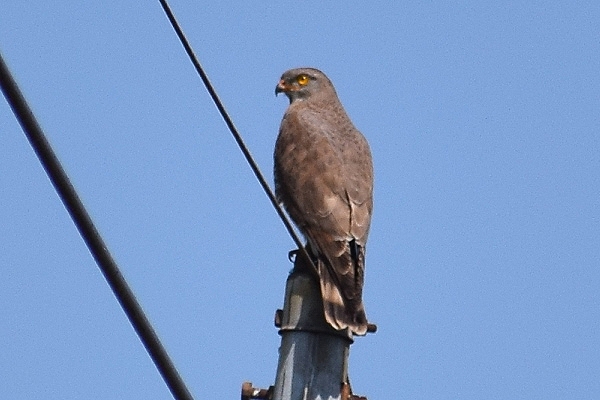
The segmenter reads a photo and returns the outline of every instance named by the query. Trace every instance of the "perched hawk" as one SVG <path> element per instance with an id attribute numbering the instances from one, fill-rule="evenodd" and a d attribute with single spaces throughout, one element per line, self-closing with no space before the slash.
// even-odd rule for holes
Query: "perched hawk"
<path id="1" fill-rule="evenodd" d="M 283 117 L 274 151 L 274 170 L 276 195 L 307 240 L 309 249 L 316 261 L 327 322 L 337 330 L 349 328 L 355 335 L 365 335 L 367 328 L 367 319 L 362 301 L 365 261 L 365 247 L 369 230 L 373 203 L 373 168 L 369 145 L 361 133 L 355 128 L 339 100 L 332 84 L 325 74 L 314 68 L 299 68 L 286 71 L 275 88 L 276 94 L 284 92 L 291 102 Z"/>

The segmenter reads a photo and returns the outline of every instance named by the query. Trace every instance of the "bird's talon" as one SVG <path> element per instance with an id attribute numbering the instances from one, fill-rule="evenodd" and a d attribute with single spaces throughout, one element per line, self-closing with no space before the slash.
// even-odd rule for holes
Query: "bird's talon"
<path id="1" fill-rule="evenodd" d="M 295 259 L 299 251 L 300 250 L 296 249 L 288 252 L 288 260 L 293 263 L 295 262 Z"/>

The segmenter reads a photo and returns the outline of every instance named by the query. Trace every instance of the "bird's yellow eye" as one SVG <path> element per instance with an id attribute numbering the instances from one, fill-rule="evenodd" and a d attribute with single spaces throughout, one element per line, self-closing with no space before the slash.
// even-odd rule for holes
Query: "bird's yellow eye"
<path id="1" fill-rule="evenodd" d="M 297 83 L 301 86 L 302 86 L 306 85 L 309 81 L 309 77 L 307 75 L 303 74 L 301 75 L 299 75 L 296 79 Z"/>

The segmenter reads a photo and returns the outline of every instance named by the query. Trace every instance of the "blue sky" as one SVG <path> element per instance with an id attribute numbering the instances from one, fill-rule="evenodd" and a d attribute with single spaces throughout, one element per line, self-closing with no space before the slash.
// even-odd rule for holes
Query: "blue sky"
<path id="1" fill-rule="evenodd" d="M 376 163 L 375 210 L 367 255 L 365 301 L 369 318 L 380 326 L 377 334 L 358 339 L 351 348 L 350 375 L 354 391 L 374 399 L 600 399 L 600 3 L 549 1 L 370 2 L 322 3 L 199 2 L 172 0 L 171 6 L 214 85 L 264 173 L 272 179 L 272 149 L 287 99 L 274 97 L 274 87 L 284 69 L 313 65 L 329 75 L 354 123 L 369 140 Z M 0 7 L 0 50 L 110 249 L 195 397 L 238 398 L 243 380 L 265 388 L 274 382 L 280 337 L 272 323 L 274 311 L 282 306 L 285 279 L 291 267 L 286 257 L 293 244 L 232 139 L 157 2 L 6 1 Z M 87 250 L 5 101 L 0 101 L 0 269 L 0 395 L 14 399 L 169 399 L 170 395 Z"/>

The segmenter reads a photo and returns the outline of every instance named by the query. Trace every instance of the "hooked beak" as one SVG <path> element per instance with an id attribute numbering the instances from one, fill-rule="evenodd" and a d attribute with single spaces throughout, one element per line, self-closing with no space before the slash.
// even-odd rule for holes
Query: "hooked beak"
<path id="1" fill-rule="evenodd" d="M 281 79 L 277 85 L 275 89 L 275 95 L 277 96 L 279 93 L 284 92 L 284 93 L 289 91 L 290 89 L 289 85 L 287 84 L 285 80 Z"/>

